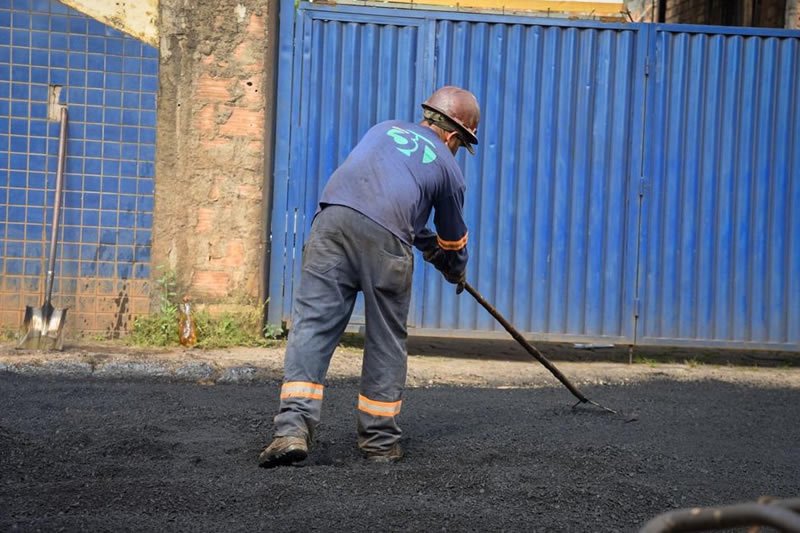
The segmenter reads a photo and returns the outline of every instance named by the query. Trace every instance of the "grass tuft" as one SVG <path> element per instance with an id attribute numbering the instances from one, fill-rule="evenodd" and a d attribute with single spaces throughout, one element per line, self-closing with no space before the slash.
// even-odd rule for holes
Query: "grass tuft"
<path id="1" fill-rule="evenodd" d="M 202 309 L 192 313 L 197 334 L 196 347 L 206 349 L 225 348 L 237 346 L 244 347 L 263 347 L 275 345 L 275 341 L 284 335 L 283 328 L 270 324 L 262 328 L 261 321 L 261 308 L 255 306 L 242 312 L 226 312 L 213 316 Z M 158 310 L 153 314 L 136 318 L 126 340 L 132 344 L 145 347 L 166 347 L 179 345 L 179 309 L 177 303 L 176 274 L 172 271 L 163 268 L 160 277 L 155 280 L 158 288 Z"/>
<path id="2" fill-rule="evenodd" d="M 657 367 L 658 361 L 654 359 L 641 356 L 635 356 L 633 360 L 633 364 L 644 364 L 650 367 Z"/>
<path id="3" fill-rule="evenodd" d="M 10 326 L 2 326 L 0 329 L 0 341 L 5 342 L 14 341 L 18 340 L 18 335 L 19 333 L 17 329 Z"/>
<path id="4" fill-rule="evenodd" d="M 197 330 L 197 348 L 223 348 L 235 346 L 248 347 L 263 347 L 274 345 L 276 340 L 284 333 L 270 325 L 262 330 L 260 309 L 255 308 L 245 312 L 233 313 L 229 312 L 223 313 L 218 316 L 211 316 L 206 311 L 201 311 L 195 314 L 195 322 Z"/>
<path id="5" fill-rule="evenodd" d="M 196 348 L 211 349 L 235 347 L 263 347 L 274 346 L 283 335 L 283 330 L 271 324 L 262 329 L 259 309 L 254 308 L 245 312 L 228 312 L 213 316 L 204 310 L 193 313 L 197 335 Z M 136 318 L 130 333 L 126 338 L 129 343 L 143 347 L 167 347 L 179 345 L 179 316 L 177 311 L 173 313 L 164 312 Z"/>

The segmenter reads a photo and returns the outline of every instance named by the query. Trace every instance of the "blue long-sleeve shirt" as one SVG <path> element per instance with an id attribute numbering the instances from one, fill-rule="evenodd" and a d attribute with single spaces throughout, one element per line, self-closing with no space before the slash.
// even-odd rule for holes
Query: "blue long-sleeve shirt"
<path id="1" fill-rule="evenodd" d="M 386 121 L 373 126 L 365 135 L 343 163 L 332 175 L 323 191 L 320 201 L 320 209 L 326 205 L 342 205 L 355 209 L 384 227 L 406 243 L 414 246 L 424 252 L 438 246 L 445 250 L 449 271 L 457 275 L 465 270 L 468 257 L 466 246 L 468 233 L 463 214 L 465 183 L 462 173 L 449 149 L 429 127 L 402 121 Z M 435 233 L 426 227 L 432 209 L 434 213 Z"/>

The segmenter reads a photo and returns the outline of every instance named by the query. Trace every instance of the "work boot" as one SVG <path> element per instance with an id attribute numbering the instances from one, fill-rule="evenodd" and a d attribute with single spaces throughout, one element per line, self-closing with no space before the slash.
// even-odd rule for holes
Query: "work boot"
<path id="1" fill-rule="evenodd" d="M 308 454 L 308 444 L 306 438 L 293 436 L 282 436 L 274 438 L 270 445 L 265 448 L 259 455 L 259 466 L 265 468 L 271 468 L 284 465 L 289 465 L 304 460 Z"/>
<path id="2" fill-rule="evenodd" d="M 394 463 L 400 461 L 404 455 L 403 449 L 399 443 L 395 443 L 392 447 L 387 450 L 361 450 L 367 460 L 374 463 Z"/>

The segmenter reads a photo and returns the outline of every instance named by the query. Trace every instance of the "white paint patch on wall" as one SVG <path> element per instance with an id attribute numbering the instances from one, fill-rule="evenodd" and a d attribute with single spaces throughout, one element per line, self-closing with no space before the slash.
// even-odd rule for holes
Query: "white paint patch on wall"
<path id="1" fill-rule="evenodd" d="M 246 17 L 247 7 L 241 4 L 237 4 L 235 11 L 238 21 L 240 24 L 244 22 Z"/>
<path id="2" fill-rule="evenodd" d="M 65 4 L 95 19 L 105 23 L 140 40 L 155 47 L 159 46 L 158 33 L 158 0 L 60 0 Z"/>

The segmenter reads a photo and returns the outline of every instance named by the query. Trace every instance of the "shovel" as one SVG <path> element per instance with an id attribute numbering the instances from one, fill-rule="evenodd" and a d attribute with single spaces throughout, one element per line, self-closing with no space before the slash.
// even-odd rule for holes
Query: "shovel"
<path id="1" fill-rule="evenodd" d="M 60 116 L 60 124 L 55 199 L 53 216 L 44 302 L 41 307 L 26 306 L 22 329 L 23 335 L 17 347 L 21 349 L 63 350 L 63 330 L 66 319 L 67 309 L 59 309 L 52 306 L 51 299 L 53 286 L 56 250 L 60 217 L 61 203 L 66 146 L 67 108 L 62 106 Z"/>

